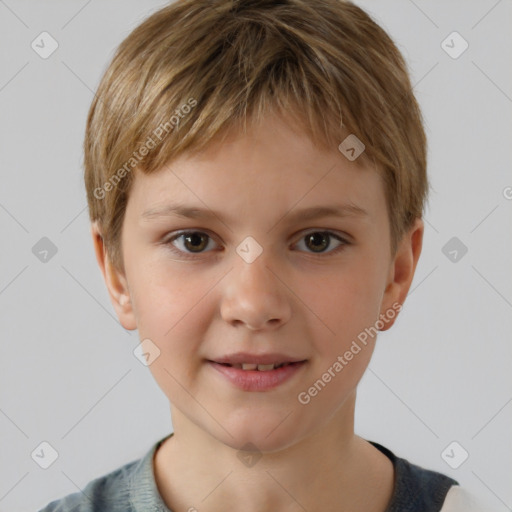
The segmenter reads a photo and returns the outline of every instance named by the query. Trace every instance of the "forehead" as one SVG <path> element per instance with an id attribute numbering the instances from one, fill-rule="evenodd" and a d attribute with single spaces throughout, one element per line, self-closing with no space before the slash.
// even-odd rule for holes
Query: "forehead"
<path id="1" fill-rule="evenodd" d="M 324 149 L 314 145 L 305 133 L 299 131 L 280 117 L 270 117 L 265 122 L 253 127 L 245 134 L 232 132 L 219 143 L 213 144 L 198 154 L 183 154 L 152 174 L 146 175 L 136 168 L 129 200 L 129 208 L 136 211 L 137 217 L 174 205 L 189 206 L 198 209 L 220 210 L 230 214 L 233 220 L 242 215 L 276 213 L 294 209 L 318 206 L 328 203 L 350 205 L 366 210 L 370 217 L 375 216 L 381 207 L 385 206 L 383 184 L 377 170 L 362 158 L 352 162 L 336 147 Z"/>

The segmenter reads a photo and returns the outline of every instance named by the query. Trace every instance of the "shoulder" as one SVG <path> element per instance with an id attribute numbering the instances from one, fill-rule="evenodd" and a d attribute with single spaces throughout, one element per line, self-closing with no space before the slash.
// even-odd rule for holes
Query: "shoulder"
<path id="1" fill-rule="evenodd" d="M 158 491 L 154 477 L 153 460 L 157 449 L 172 433 L 153 444 L 144 456 L 125 465 L 88 483 L 84 489 L 51 502 L 38 512 L 125 512 L 168 511 Z"/>
<path id="2" fill-rule="evenodd" d="M 130 503 L 130 478 L 140 463 L 141 459 L 129 463 L 109 473 L 90 481 L 82 491 L 75 492 L 57 500 L 51 502 L 38 512 L 128 512 L 132 510 Z"/>
<path id="3" fill-rule="evenodd" d="M 368 441 L 387 456 L 393 463 L 395 474 L 393 494 L 386 512 L 441 512 L 444 503 L 451 486 L 458 486 L 458 482 L 446 475 L 417 465 L 395 455 L 392 451 L 376 442 Z"/>
<path id="4" fill-rule="evenodd" d="M 368 441 L 391 459 L 395 470 L 395 479 L 392 499 L 386 512 L 491 512 L 488 506 L 484 505 L 475 495 L 459 485 L 457 481 L 442 473 L 419 466 L 395 455 L 392 451 L 376 442 Z"/>
<path id="5" fill-rule="evenodd" d="M 440 512 L 490 512 L 488 507 L 479 501 L 477 497 L 467 490 L 457 485 L 451 487 L 447 494 L 444 504 Z"/>

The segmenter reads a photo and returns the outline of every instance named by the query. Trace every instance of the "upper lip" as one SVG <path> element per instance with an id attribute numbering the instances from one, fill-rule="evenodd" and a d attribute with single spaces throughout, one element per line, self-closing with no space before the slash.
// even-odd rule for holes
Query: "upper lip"
<path id="1" fill-rule="evenodd" d="M 209 360 L 214 362 L 228 364 L 241 364 L 245 363 L 254 364 L 277 364 L 297 362 L 305 361 L 305 359 L 298 358 L 286 355 L 287 354 L 277 353 L 253 354 L 245 352 L 238 352 L 232 354 Z"/>

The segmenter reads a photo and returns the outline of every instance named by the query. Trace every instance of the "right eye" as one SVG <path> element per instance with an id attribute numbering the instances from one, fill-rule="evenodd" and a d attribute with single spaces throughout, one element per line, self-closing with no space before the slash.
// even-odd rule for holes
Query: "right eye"
<path id="1" fill-rule="evenodd" d="M 203 250 L 210 245 L 209 242 L 213 242 L 213 239 L 206 233 L 199 231 L 183 231 L 167 239 L 164 243 L 174 253 L 181 257 L 188 258 L 194 257 L 191 254 L 200 254 L 204 252 L 211 252 Z M 179 248 L 174 242 L 178 242 Z"/>

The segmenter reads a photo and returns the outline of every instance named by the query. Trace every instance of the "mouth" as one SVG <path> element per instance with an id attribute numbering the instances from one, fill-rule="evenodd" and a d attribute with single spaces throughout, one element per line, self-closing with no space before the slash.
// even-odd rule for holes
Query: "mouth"
<path id="1" fill-rule="evenodd" d="M 288 381 L 292 382 L 295 377 L 301 373 L 306 366 L 307 360 L 272 363 L 265 364 L 251 363 L 230 363 L 208 360 L 207 364 L 219 374 L 227 380 L 230 384 L 243 391 L 249 392 L 260 392 L 273 390 Z"/>
<path id="2" fill-rule="evenodd" d="M 214 361 L 209 361 L 209 362 L 225 366 L 247 371 L 269 371 L 292 365 L 298 365 L 306 361 L 287 362 L 279 363 L 264 364 L 250 363 L 233 363 L 233 364 Z"/>

